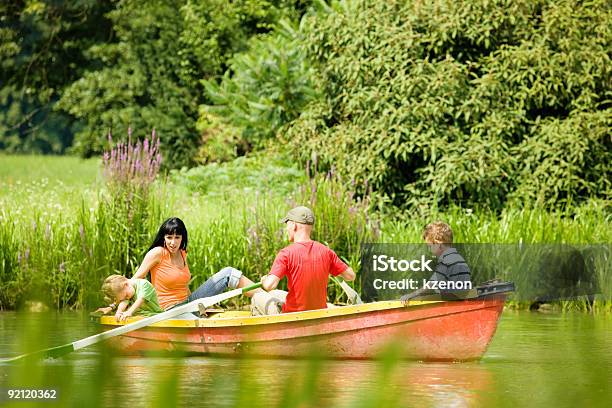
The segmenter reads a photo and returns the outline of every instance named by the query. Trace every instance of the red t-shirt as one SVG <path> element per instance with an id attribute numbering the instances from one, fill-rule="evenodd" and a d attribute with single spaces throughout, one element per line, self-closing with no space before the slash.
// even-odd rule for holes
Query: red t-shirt
<path id="1" fill-rule="evenodd" d="M 282 312 L 291 312 L 327 308 L 327 287 L 329 274 L 336 276 L 344 272 L 349 267 L 327 246 L 315 241 L 293 243 L 281 250 L 276 257 L 271 269 L 270 274 L 274 275 L 281 279 L 286 275 L 288 280 L 288 294 Z"/>

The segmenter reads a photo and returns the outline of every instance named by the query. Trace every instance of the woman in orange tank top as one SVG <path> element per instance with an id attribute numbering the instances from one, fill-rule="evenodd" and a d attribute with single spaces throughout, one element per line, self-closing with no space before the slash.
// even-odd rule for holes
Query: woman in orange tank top
<path id="1" fill-rule="evenodd" d="M 231 267 L 226 267 L 222 269 L 191 293 L 188 286 L 191 277 L 186 257 L 187 253 L 188 236 L 186 228 L 182 220 L 174 217 L 164 221 L 159 230 L 143 261 L 132 278 L 145 278 L 147 274 L 151 272 L 151 282 L 156 290 L 160 306 L 165 310 L 196 299 L 217 295 L 229 288 L 239 288 L 252 285 L 252 281 L 244 276 L 241 271 Z M 256 291 L 245 293 L 250 297 Z"/>

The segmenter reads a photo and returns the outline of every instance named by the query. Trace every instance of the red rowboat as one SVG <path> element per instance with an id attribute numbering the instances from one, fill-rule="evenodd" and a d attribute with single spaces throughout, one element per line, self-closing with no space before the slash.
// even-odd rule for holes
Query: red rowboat
<path id="1" fill-rule="evenodd" d="M 478 359 L 482 357 L 495 332 L 505 302 L 507 290 L 501 291 L 490 290 L 473 299 L 445 301 L 411 301 L 407 307 L 400 301 L 385 301 L 301 312 L 288 313 L 275 316 L 252 316 L 246 311 L 229 311 L 194 320 L 167 320 L 109 340 L 114 347 L 128 354 L 156 351 L 178 351 L 197 354 L 226 355 L 244 354 L 254 356 L 289 358 L 310 355 L 314 352 L 323 353 L 332 358 L 355 359 L 374 359 L 380 351 L 391 343 L 398 347 L 403 358 L 430 361 L 461 361 Z M 119 325 L 112 316 L 102 316 L 99 321 L 107 331 Z M 135 321 L 137 317 L 128 320 Z"/>

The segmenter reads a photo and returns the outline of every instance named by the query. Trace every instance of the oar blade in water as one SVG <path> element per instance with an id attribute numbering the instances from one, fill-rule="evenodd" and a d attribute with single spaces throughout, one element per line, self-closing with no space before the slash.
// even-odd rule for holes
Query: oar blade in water
<path id="1" fill-rule="evenodd" d="M 49 358 L 58 358 L 70 353 L 74 350 L 73 343 L 55 347 L 21 355 L 14 357 L 10 358 L 6 358 L 0 359 L 0 363 L 9 363 L 20 362 L 30 360 L 35 360 Z"/>

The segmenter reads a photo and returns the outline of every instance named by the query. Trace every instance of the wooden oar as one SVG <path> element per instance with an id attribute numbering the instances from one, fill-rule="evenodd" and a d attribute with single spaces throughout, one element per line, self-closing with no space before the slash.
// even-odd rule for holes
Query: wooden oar
<path id="1" fill-rule="evenodd" d="M 21 355 L 11 358 L 0 359 L 0 362 L 16 362 L 28 358 L 56 358 L 105 340 L 117 336 L 151 325 L 158 322 L 178 316 L 184 313 L 193 312 L 197 312 L 200 307 L 206 308 L 223 301 L 261 287 L 261 282 L 248 287 L 236 289 L 214 296 L 195 300 L 186 304 L 178 306 L 166 311 L 105 332 L 87 337 L 83 339 L 64 345 Z"/>

